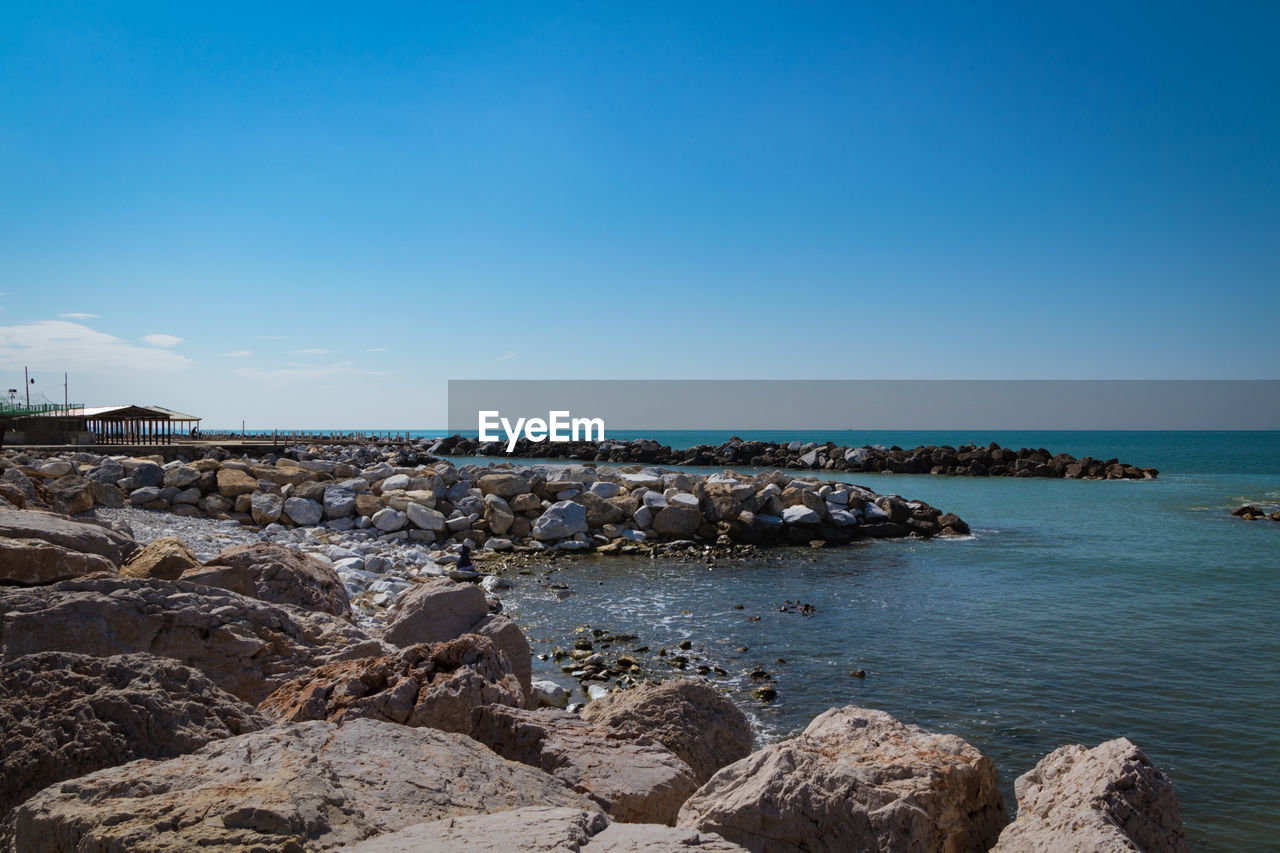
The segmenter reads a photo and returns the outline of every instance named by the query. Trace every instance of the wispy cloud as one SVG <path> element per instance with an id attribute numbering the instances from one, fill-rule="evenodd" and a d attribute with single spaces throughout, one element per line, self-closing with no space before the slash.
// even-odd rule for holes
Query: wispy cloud
<path id="1" fill-rule="evenodd" d="M 244 358 L 252 356 L 252 351 L 242 349 L 224 353 L 223 352 L 223 357 L 232 358 Z"/>
<path id="2" fill-rule="evenodd" d="M 374 353 L 386 352 L 389 350 L 384 347 L 377 347 L 375 348 L 368 348 L 365 352 Z"/>
<path id="3" fill-rule="evenodd" d="M 97 373 L 121 370 L 146 371 L 181 371 L 191 366 L 191 359 L 168 350 L 138 346 L 111 335 L 91 329 L 81 324 L 62 320 L 48 320 L 10 326 L 0 326 L 0 369 L 20 369 L 25 364 L 42 366 L 60 371 L 69 370 Z"/>
<path id="4" fill-rule="evenodd" d="M 85 312 L 72 312 L 60 314 L 58 317 L 76 320 L 80 320 L 99 319 L 99 315 Z M 0 297 L 4 296 L 0 293 Z"/>
<path id="5" fill-rule="evenodd" d="M 285 335 L 259 335 L 254 337 L 259 340 L 285 340 L 289 337 Z"/>
<path id="6" fill-rule="evenodd" d="M 169 348 L 175 346 L 183 341 L 182 338 L 166 334 L 150 334 L 145 336 L 141 339 L 143 342 L 153 346 Z"/>
<path id="7" fill-rule="evenodd" d="M 514 351 L 510 351 L 506 353 L 495 358 L 495 361 L 503 361 L 508 360 L 516 356 L 518 353 Z"/>
<path id="8" fill-rule="evenodd" d="M 294 354 L 309 355 L 326 355 L 332 353 L 332 350 L 321 348 L 306 348 L 290 351 Z"/>

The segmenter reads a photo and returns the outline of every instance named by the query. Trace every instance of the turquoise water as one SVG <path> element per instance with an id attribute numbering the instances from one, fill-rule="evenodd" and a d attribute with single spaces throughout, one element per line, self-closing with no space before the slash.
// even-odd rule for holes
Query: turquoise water
<path id="1" fill-rule="evenodd" d="M 590 558 L 562 565 L 554 579 L 576 593 L 563 603 L 533 577 L 521 577 L 503 599 L 543 651 L 586 624 L 635 633 L 655 647 L 689 637 L 696 651 L 728 670 L 735 688 L 771 738 L 794 732 L 827 707 L 852 703 L 883 709 L 913 723 L 961 735 L 995 760 L 1012 805 L 1012 781 L 1057 745 L 1129 736 L 1175 780 L 1190 839 L 1199 850 L 1276 850 L 1280 828 L 1280 523 L 1236 521 L 1227 511 L 1244 500 L 1280 502 L 1280 433 L 878 433 L 794 435 L 853 444 L 998 443 L 1107 457 L 1162 470 L 1158 480 L 1106 482 L 855 474 L 843 477 L 875 489 L 921 499 L 966 518 L 977 535 L 961 541 L 879 542 L 839 549 L 784 549 L 764 560 L 719 566 L 623 558 Z M 759 663 L 774 674 L 779 699 L 770 706 L 752 700 L 743 674 Z M 670 433 L 657 438 L 673 445 L 721 441 L 729 434 Z M 813 618 L 776 611 L 785 599 L 809 601 L 819 609 Z M 561 676 L 549 662 L 541 674 Z M 865 681 L 847 675 L 864 668 Z"/>

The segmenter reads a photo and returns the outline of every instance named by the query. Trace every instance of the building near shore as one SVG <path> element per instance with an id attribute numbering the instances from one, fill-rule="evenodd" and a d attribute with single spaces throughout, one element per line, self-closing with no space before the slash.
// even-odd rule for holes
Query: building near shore
<path id="1" fill-rule="evenodd" d="M 157 405 L 125 405 L 86 407 L 81 404 L 19 406 L 8 405 L 0 408 L 0 444 L 53 445 L 151 445 L 170 444 L 189 435 L 199 426 L 201 418 Z"/>

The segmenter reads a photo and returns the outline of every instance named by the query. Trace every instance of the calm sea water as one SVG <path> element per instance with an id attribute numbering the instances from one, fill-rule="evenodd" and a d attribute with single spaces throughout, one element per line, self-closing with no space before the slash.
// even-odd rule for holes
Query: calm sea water
<path id="1" fill-rule="evenodd" d="M 643 559 L 598 558 L 563 564 L 554 577 L 576 593 L 561 603 L 537 577 L 521 576 L 503 599 L 543 652 L 586 624 L 636 634 L 655 647 L 688 638 L 699 652 L 731 672 L 727 684 L 749 706 L 769 738 L 792 734 L 825 708 L 852 703 L 886 710 L 904 720 L 968 739 L 996 762 L 1012 806 L 1012 780 L 1060 744 L 1130 737 L 1175 780 L 1190 838 L 1197 850 L 1275 850 L 1280 842 L 1280 523 L 1233 520 L 1227 510 L 1246 500 L 1280 502 L 1280 433 L 1031 432 L 821 432 L 740 436 L 900 445 L 977 442 L 1109 457 L 1162 470 L 1158 481 L 1109 482 L 862 475 L 841 476 L 881 491 L 921 499 L 966 518 L 977 535 L 963 541 L 879 542 L 839 549 L 784 549 L 763 560 L 714 566 Z M 779 699 L 768 706 L 751 699 L 745 673 L 759 663 L 774 673 Z M 654 436 L 674 446 L 723 441 L 730 433 L 669 433 Z M 776 610 L 787 598 L 813 603 L 818 613 L 809 618 Z M 564 679 L 556 666 L 546 662 L 539 675 Z M 855 669 L 867 670 L 865 681 L 848 676 Z"/>

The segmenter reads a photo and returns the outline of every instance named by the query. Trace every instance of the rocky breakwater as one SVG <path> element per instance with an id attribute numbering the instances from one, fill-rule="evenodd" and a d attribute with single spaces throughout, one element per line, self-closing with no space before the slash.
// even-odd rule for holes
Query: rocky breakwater
<path id="1" fill-rule="evenodd" d="M 1280 522 L 1280 507 L 1273 509 L 1274 504 L 1258 505 L 1253 503 L 1240 505 L 1231 511 L 1231 516 L 1247 521 L 1269 519 L 1276 522 Z"/>
<path id="2" fill-rule="evenodd" d="M 865 487 L 775 471 L 752 475 L 730 472 L 705 476 L 652 467 L 456 466 L 444 460 L 398 467 L 385 458 L 358 468 L 355 461 L 313 458 L 318 453 L 299 449 L 279 458 L 176 461 L 162 465 L 151 459 L 100 457 L 79 453 L 65 459 L 25 460 L 23 467 L 9 467 L 15 485 L 66 492 L 79 487 L 92 505 L 125 504 L 187 516 L 234 520 L 247 525 L 366 531 L 380 540 L 445 545 L 467 542 L 496 551 L 516 549 L 596 550 L 601 553 L 644 553 L 656 544 L 684 541 L 752 545 L 828 543 L 841 544 L 862 539 L 965 534 L 969 527 L 959 518 L 921 502 L 873 492 Z"/>
<path id="3" fill-rule="evenodd" d="M 966 476 L 1000 476 L 1106 480 L 1155 478 L 1159 471 L 1109 459 L 1080 458 L 1039 448 L 1008 449 L 998 445 L 922 446 L 907 449 L 880 445 L 853 447 L 827 443 L 748 441 L 735 437 L 719 445 L 698 445 L 680 451 L 647 439 L 567 442 L 554 444 L 521 438 L 509 452 L 506 442 L 485 442 L 456 435 L 432 443 L 430 452 L 445 455 L 507 456 L 592 461 L 599 463 L 720 467 L 729 466 L 861 472 Z"/>

